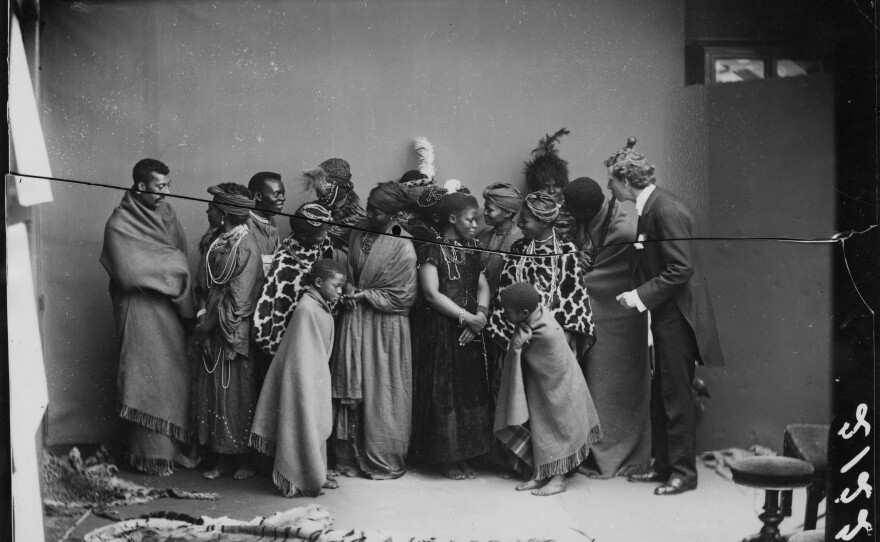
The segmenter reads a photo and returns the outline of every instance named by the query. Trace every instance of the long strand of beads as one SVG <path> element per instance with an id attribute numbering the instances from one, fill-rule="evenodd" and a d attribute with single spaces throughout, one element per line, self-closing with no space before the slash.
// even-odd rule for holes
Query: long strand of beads
<path id="1" fill-rule="evenodd" d="M 235 269 L 235 264 L 238 248 L 248 230 L 247 226 L 243 224 L 230 231 L 228 236 L 221 236 L 212 243 L 205 256 L 206 273 L 208 277 L 208 286 L 215 285 L 222 285 L 226 283 L 230 280 Z M 211 253 L 231 241 L 232 239 L 236 239 L 230 250 L 229 254 L 219 275 L 215 275 L 211 269 L 210 260 Z"/>

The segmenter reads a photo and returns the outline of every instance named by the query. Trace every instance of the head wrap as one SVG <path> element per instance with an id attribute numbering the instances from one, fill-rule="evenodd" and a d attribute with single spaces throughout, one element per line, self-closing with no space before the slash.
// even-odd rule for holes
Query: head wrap
<path id="1" fill-rule="evenodd" d="M 599 184 L 591 178 L 586 177 L 582 177 L 572 181 L 564 188 L 563 192 L 566 206 L 569 212 L 576 216 L 595 215 L 604 203 L 605 197 Z"/>
<path id="2" fill-rule="evenodd" d="M 398 183 L 393 181 L 389 181 L 381 183 L 372 190 L 368 198 L 368 204 L 373 206 L 384 213 L 390 214 L 394 214 L 400 211 L 406 210 L 411 206 L 412 202 L 408 191 Z"/>
<path id="3" fill-rule="evenodd" d="M 525 196 L 524 204 L 535 217 L 542 222 L 551 224 L 558 218 L 560 209 L 559 205 L 552 196 L 544 192 L 534 192 Z"/>
<path id="4" fill-rule="evenodd" d="M 303 172 L 305 179 L 306 186 L 315 189 L 319 194 L 319 202 L 328 207 L 333 207 L 343 200 L 353 188 L 351 180 L 350 166 L 347 161 L 339 158 L 331 158 L 321 163 L 318 168 Z"/>
<path id="5" fill-rule="evenodd" d="M 523 310 L 532 311 L 536 309 L 540 301 L 540 296 L 536 289 L 530 284 L 525 282 L 519 282 L 503 289 L 500 293 L 500 298 L 502 306 L 506 306 L 518 313 Z"/>
<path id="6" fill-rule="evenodd" d="M 423 186 L 425 185 L 432 184 L 434 180 L 418 170 L 409 170 L 397 181 L 401 184 L 411 187 Z"/>
<path id="7" fill-rule="evenodd" d="M 350 188 L 353 186 L 350 180 L 352 176 L 350 170 L 350 165 L 346 160 L 339 158 L 332 158 L 322 162 L 319 166 L 327 175 L 327 181 L 345 188 Z"/>
<path id="8" fill-rule="evenodd" d="M 296 211 L 294 216 L 306 219 L 305 222 L 313 226 L 318 227 L 325 225 L 328 225 L 332 218 L 329 210 L 325 207 L 317 203 L 305 203 Z"/>
<path id="9" fill-rule="evenodd" d="M 488 186 L 483 192 L 483 198 L 498 208 L 508 212 L 517 213 L 522 205 L 523 201 L 523 197 L 519 190 L 512 185 L 507 183 L 495 183 Z"/>
<path id="10" fill-rule="evenodd" d="M 213 202 L 221 211 L 227 214 L 235 216 L 243 216 L 248 214 L 250 210 L 254 208 L 254 201 L 246 196 L 227 192 L 222 189 L 219 185 L 208 187 L 208 193 L 214 195 Z"/>

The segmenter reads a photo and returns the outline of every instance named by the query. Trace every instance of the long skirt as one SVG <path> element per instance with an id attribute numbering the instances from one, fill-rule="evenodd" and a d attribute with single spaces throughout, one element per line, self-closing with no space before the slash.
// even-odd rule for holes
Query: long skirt
<path id="1" fill-rule="evenodd" d="M 647 343 L 647 328 L 645 314 L 637 314 L 594 319 L 598 342 L 581 358 L 581 365 L 599 417 L 604 435 L 602 439 L 593 445 L 586 465 L 594 477 L 607 478 L 626 475 L 644 470 L 650 465 L 651 451 L 650 412 L 650 385 L 651 379 Z M 594 317 L 602 309 L 594 303 Z"/>
<path id="2" fill-rule="evenodd" d="M 413 317 L 413 432 L 410 456 L 415 463 L 438 464 L 464 460 L 484 455 L 490 450 L 493 439 L 492 428 L 493 418 L 491 395 L 484 343 L 481 336 L 463 346 L 459 346 L 458 339 L 462 331 L 453 319 L 431 314 Z"/>
<path id="3" fill-rule="evenodd" d="M 212 350 L 210 361 L 206 355 L 203 365 L 197 369 L 198 379 L 197 383 L 198 397 L 196 408 L 196 430 L 199 444 L 209 446 L 211 451 L 221 454 L 242 454 L 249 450 L 248 444 L 256 402 L 256 366 L 246 356 L 238 355 L 232 360 L 223 359 L 226 353 L 221 355 L 218 362 L 216 350 Z"/>

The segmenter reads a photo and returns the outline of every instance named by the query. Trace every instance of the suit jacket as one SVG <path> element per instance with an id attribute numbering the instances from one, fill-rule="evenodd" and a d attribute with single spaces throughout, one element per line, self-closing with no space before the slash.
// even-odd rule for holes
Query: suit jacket
<path id="1" fill-rule="evenodd" d="M 693 243 L 685 240 L 656 242 L 668 239 L 687 239 L 693 237 L 694 219 L 688 208 L 670 193 L 658 187 L 647 199 L 637 227 L 637 235 L 644 235 L 643 249 L 639 250 L 634 275 L 637 294 L 649 311 L 669 300 L 673 300 L 694 331 L 702 363 L 707 366 L 722 366 L 724 363 L 712 308 L 703 275 L 695 268 Z"/>

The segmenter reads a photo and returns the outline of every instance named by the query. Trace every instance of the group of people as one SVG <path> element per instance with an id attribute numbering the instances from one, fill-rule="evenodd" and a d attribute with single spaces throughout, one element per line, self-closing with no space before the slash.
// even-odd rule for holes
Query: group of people
<path id="1" fill-rule="evenodd" d="M 167 475 L 178 465 L 191 468 L 206 460 L 205 478 L 247 478 L 269 464 L 274 485 L 286 496 L 315 496 L 338 485 L 338 474 L 384 480 L 402 477 L 410 466 L 433 468 L 453 480 L 473 478 L 479 468 L 522 477 L 516 489 L 547 496 L 566 490 L 565 477 L 577 471 L 592 477 L 628 476 L 631 481 L 657 482 L 657 495 L 676 494 L 696 488 L 695 413 L 691 387 L 696 363 L 723 364 L 708 297 L 692 256 L 693 217 L 681 201 L 654 185 L 653 168 L 630 144 L 607 159 L 609 200 L 593 179 L 527 178 L 527 195 L 508 183 L 489 184 L 481 202 L 458 182 L 441 187 L 417 169 L 372 188 L 363 208 L 353 188 L 349 163 L 334 157 L 304 174 L 317 199 L 299 207 L 290 218 L 290 236 L 280 239 L 274 216 L 284 210 L 285 187 L 278 173 L 260 172 L 245 186 L 229 182 L 209 187 L 208 228 L 199 244 L 199 266 L 190 272 L 184 230 L 166 199 L 170 191 L 169 168 L 158 160 L 143 159 L 134 166 L 132 186 L 107 223 L 101 262 L 107 271 L 121 345 L 119 367 L 120 417 L 127 422 L 130 463 L 143 472 Z M 620 201 L 635 201 L 638 219 L 627 216 Z M 648 312 L 655 355 L 649 356 Z M 480 208 L 486 229 L 477 233 Z"/>

